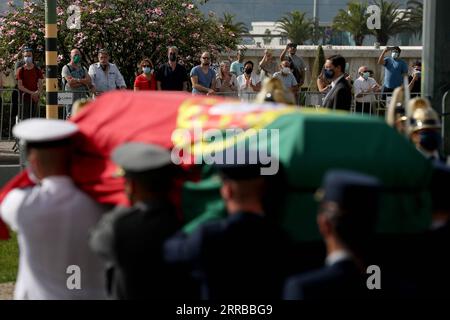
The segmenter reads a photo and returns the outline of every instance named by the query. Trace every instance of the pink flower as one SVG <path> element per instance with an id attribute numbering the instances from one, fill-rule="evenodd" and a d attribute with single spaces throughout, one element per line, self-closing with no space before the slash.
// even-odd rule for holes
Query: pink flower
<path id="1" fill-rule="evenodd" d="M 194 5 L 192 4 L 190 4 L 186 7 L 189 9 L 193 9 L 194 7 Z"/>
<path id="2" fill-rule="evenodd" d="M 160 16 L 164 13 L 162 12 L 161 8 L 158 7 L 154 9 L 154 13 Z"/>

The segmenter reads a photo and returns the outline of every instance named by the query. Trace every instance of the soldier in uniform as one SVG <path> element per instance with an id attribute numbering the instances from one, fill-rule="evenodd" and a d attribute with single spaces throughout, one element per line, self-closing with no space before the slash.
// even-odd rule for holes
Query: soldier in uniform
<path id="1" fill-rule="evenodd" d="M 102 261 L 89 250 L 88 241 L 89 230 L 97 223 L 105 209 L 76 187 L 69 174 L 72 151 L 72 137 L 79 130 L 75 124 L 58 120 L 30 119 L 22 122 L 14 127 L 13 134 L 26 144 L 28 167 L 37 183 L 34 187 L 23 189 L 14 189 L 8 193 L 0 208 L 1 217 L 11 228 L 17 232 L 20 250 L 19 268 L 14 295 L 15 299 L 45 300 L 50 299 L 102 299 L 106 298 Z"/>
<path id="2" fill-rule="evenodd" d="M 374 234 L 380 191 L 380 183 L 377 178 L 349 171 L 334 170 L 327 173 L 324 179 L 323 188 L 318 194 L 321 200 L 317 221 L 319 229 L 327 248 L 326 266 L 320 269 L 297 275 L 292 277 L 287 280 L 284 292 L 284 298 L 288 300 L 348 298 L 360 298 L 365 297 L 368 291 L 366 285 L 365 260 L 370 239 Z"/>
<path id="3" fill-rule="evenodd" d="M 421 98 L 415 98 L 410 101 L 408 106 L 411 111 L 411 115 L 409 131 L 409 137 L 419 151 L 427 158 L 432 160 L 445 162 L 444 157 L 440 154 L 440 149 L 442 141 L 441 132 L 441 124 L 437 112 L 432 108 L 430 103 L 427 99 Z"/>
<path id="4" fill-rule="evenodd" d="M 201 299 L 280 299 L 283 282 L 289 271 L 291 262 L 288 256 L 291 244 L 288 236 L 274 220 L 265 212 L 263 204 L 267 187 L 267 178 L 261 175 L 262 164 L 240 164 L 235 160 L 234 163 L 216 164 L 222 180 L 221 194 L 226 206 L 228 214 L 227 218 L 206 223 L 202 225 L 190 235 L 180 232 L 166 242 L 164 251 L 167 261 L 175 264 L 180 263 L 189 265 L 196 279 L 201 285 Z M 242 159 L 258 159 L 249 152 Z"/>
<path id="5" fill-rule="evenodd" d="M 132 205 L 130 208 L 118 207 L 105 215 L 91 235 L 90 244 L 91 248 L 106 261 L 107 265 L 108 292 L 110 297 L 116 299 L 161 299 L 174 297 L 177 292 L 174 288 L 177 283 L 176 273 L 163 262 L 162 249 L 163 242 L 177 230 L 178 224 L 175 210 L 169 200 L 169 193 L 172 187 L 175 167 L 171 162 L 170 152 L 159 146 L 141 143 L 127 143 L 116 149 L 112 155 L 112 160 L 123 168 L 125 176 L 125 190 Z"/>
<path id="6" fill-rule="evenodd" d="M 450 296 L 448 289 L 450 285 L 450 277 L 449 273 L 450 263 L 447 257 L 450 244 L 450 203 L 448 199 L 450 192 L 450 168 L 439 162 L 435 162 L 431 183 L 432 215 L 432 223 L 431 228 L 426 234 L 425 246 L 420 247 L 423 251 L 422 258 L 419 262 L 421 267 L 418 274 L 421 275 L 422 285 L 421 292 L 425 298 L 449 298 Z"/>

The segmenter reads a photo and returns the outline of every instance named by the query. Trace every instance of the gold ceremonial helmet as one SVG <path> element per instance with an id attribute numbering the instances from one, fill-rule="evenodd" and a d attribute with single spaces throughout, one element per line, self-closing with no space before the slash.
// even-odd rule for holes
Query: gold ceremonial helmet
<path id="1" fill-rule="evenodd" d="M 427 129 L 441 129 L 441 124 L 438 113 L 432 108 L 430 103 L 428 99 L 422 98 L 415 98 L 409 101 L 408 107 L 411 111 L 411 117 L 409 121 L 409 130 L 410 134 L 420 130 Z"/>
<path id="2" fill-rule="evenodd" d="M 286 89 L 281 80 L 277 78 L 266 78 L 264 82 L 261 90 L 258 94 L 255 100 L 256 103 L 272 102 L 288 104 L 295 105 L 295 97 L 289 89 Z"/>

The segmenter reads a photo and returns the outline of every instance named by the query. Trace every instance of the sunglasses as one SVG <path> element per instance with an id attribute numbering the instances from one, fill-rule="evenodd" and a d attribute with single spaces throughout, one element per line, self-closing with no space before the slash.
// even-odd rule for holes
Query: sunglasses
<path id="1" fill-rule="evenodd" d="M 211 58 L 209 57 L 202 57 L 202 59 L 209 60 Z"/>
<path id="2" fill-rule="evenodd" d="M 151 66 L 149 65 L 144 65 L 141 67 L 145 68 L 146 67 L 150 67 L 151 69 Z"/>

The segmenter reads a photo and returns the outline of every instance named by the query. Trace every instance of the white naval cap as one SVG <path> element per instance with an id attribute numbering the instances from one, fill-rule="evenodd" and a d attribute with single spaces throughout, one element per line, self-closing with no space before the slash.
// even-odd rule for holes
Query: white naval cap
<path id="1" fill-rule="evenodd" d="M 28 119 L 21 122 L 14 127 L 13 132 L 14 136 L 27 143 L 44 143 L 58 141 L 66 139 L 78 132 L 78 128 L 77 125 L 71 122 L 61 120 L 45 119 L 35 118 L 37 119 Z"/>

